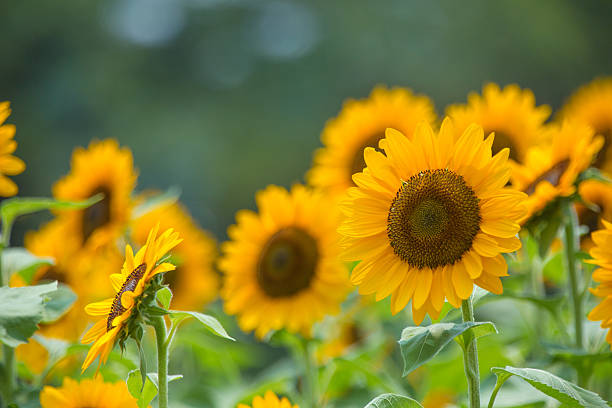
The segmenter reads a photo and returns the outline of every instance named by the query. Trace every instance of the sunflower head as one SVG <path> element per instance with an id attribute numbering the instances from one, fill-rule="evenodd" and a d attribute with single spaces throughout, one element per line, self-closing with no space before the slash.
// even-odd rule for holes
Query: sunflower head
<path id="1" fill-rule="evenodd" d="M 258 336 L 262 337 L 269 331 L 283 328 L 309 336 L 313 322 L 322 319 L 324 315 L 338 312 L 340 303 L 346 295 L 348 287 L 345 267 L 338 259 L 339 250 L 337 229 L 338 219 L 333 200 L 320 192 L 310 190 L 302 186 L 294 186 L 291 191 L 275 186 L 271 186 L 256 195 L 259 214 L 244 209 L 236 215 L 237 224 L 227 229 L 231 241 L 222 245 L 223 255 L 219 265 L 226 276 L 222 293 L 228 314 L 237 314 L 240 327 L 246 331 L 255 330 Z"/>
<path id="2" fill-rule="evenodd" d="M 309 184 L 336 192 L 343 192 L 349 187 L 354 186 L 351 178 L 353 174 L 362 171 L 365 166 L 363 158 L 363 150 L 367 147 L 377 148 L 379 140 L 383 138 L 387 127 L 391 127 L 399 130 L 410 138 L 418 122 L 424 120 L 432 124 L 436 119 L 433 104 L 429 98 L 423 95 L 414 95 L 410 89 L 402 88 L 388 89 L 379 85 L 373 90 L 368 98 L 360 100 L 347 100 L 338 116 L 328 121 L 322 133 L 321 137 L 324 147 L 316 152 L 313 167 L 307 175 Z"/>
<path id="3" fill-rule="evenodd" d="M 137 174 L 133 166 L 132 152 L 127 148 L 120 148 L 116 140 L 109 139 L 101 141 L 92 141 L 87 149 L 78 148 L 73 152 L 70 173 L 56 183 L 53 187 L 53 194 L 56 199 L 77 201 L 86 199 L 96 194 L 103 194 L 102 200 L 83 210 L 62 211 L 60 215 L 72 226 L 74 235 L 80 237 L 82 244 L 95 248 L 111 243 L 119 236 L 129 220 L 132 206 L 131 197 L 137 178 Z"/>
<path id="4" fill-rule="evenodd" d="M 536 106 L 533 93 L 527 89 L 523 90 L 516 85 L 508 85 L 502 89 L 496 84 L 490 83 L 483 87 L 482 96 L 476 93 L 471 93 L 468 97 L 468 102 L 464 105 L 453 105 L 447 108 L 447 115 L 453 119 L 459 136 L 473 123 L 480 125 L 484 130 L 485 136 L 494 131 L 495 137 L 492 148 L 493 154 L 495 154 L 504 148 L 510 148 L 510 158 L 515 160 L 522 161 L 528 147 L 540 142 L 544 123 L 551 113 L 551 108 L 545 105 Z"/>
<path id="5" fill-rule="evenodd" d="M 20 159 L 11 154 L 17 149 L 17 142 L 13 139 L 16 129 L 14 125 L 10 124 L 4 124 L 11 112 L 10 106 L 9 102 L 0 102 L 0 196 L 4 197 L 8 197 L 16 195 L 18 191 L 18 186 L 6 175 L 17 175 L 21 173 L 25 170 L 25 163 Z"/>
<path id="6" fill-rule="evenodd" d="M 558 197 L 566 197 L 575 192 L 575 183 L 579 174 L 588 168 L 597 153 L 603 145 L 603 137 L 594 135 L 592 128 L 579 122 L 564 121 L 562 125 L 556 124 L 550 126 L 548 130 L 550 143 L 544 145 L 531 147 L 528 151 L 523 164 L 514 165 L 512 176 L 512 186 L 530 196 L 527 201 L 528 213 L 526 219 L 537 213 Z"/>
<path id="7" fill-rule="evenodd" d="M 596 288 L 590 289 L 591 293 L 598 297 L 602 298 L 601 302 L 589 312 L 588 319 L 594 321 L 601 321 L 601 327 L 605 329 L 612 329 L 612 223 L 602 220 L 603 228 L 590 234 L 594 245 L 589 252 L 593 260 L 586 261 L 600 267 L 593 272 L 592 279 L 600 285 Z M 612 349 L 612 330 L 608 330 L 606 338 Z"/>
<path id="8" fill-rule="evenodd" d="M 594 162 L 594 166 L 607 172 L 612 174 L 612 149 L 610 149 L 612 141 L 612 77 L 596 79 L 580 88 L 572 95 L 560 112 L 560 117 L 566 119 L 574 120 L 588 125 L 592 127 L 596 134 L 604 136 L 604 144 L 597 156 Z"/>
<path id="9" fill-rule="evenodd" d="M 100 302 L 92 303 L 86 306 L 85 310 L 89 315 L 102 318 L 89 329 L 82 339 L 82 343 L 93 343 L 82 366 L 83 372 L 99 354 L 101 364 L 105 363 L 117 339 L 122 341 L 132 334 L 127 329 L 133 326 L 129 324 L 138 318 L 139 307 L 147 286 L 158 274 L 174 270 L 174 265 L 164 261 L 164 255 L 181 242 L 179 235 L 170 228 L 157 237 L 158 226 L 155 226 L 150 232 L 144 246 L 134 255 L 131 247 L 127 244 L 125 259 L 121 272 L 109 276 L 115 293 L 114 297 Z"/>
<path id="10" fill-rule="evenodd" d="M 247 405 L 243 404 L 238 404 L 237 408 L 299 408 L 299 405 L 293 405 L 288 399 L 284 397 L 280 399 L 271 391 L 267 391 L 263 397 L 257 396 L 253 399 L 252 406 Z"/>
<path id="11" fill-rule="evenodd" d="M 507 266 L 502 254 L 517 250 L 521 244 L 516 235 L 520 228 L 518 220 L 525 215 L 524 194 L 506 186 L 510 175 L 509 151 L 506 147 L 493 156 L 494 135 L 484 138 L 483 129 L 477 125 L 469 126 L 457 140 L 451 120 L 445 119 L 437 136 L 424 121 L 417 127 L 411 141 L 395 129 L 387 129 L 385 138 L 379 142 L 380 152 L 372 148 L 366 149 L 364 155 L 367 167 L 352 177 L 357 187 L 350 188 L 342 205 L 345 218 L 339 230 L 343 237 L 343 259 L 360 262 L 353 270 L 351 279 L 362 294 L 376 294 L 377 301 L 391 295 L 392 313 L 398 313 L 412 299 L 413 320 L 419 325 L 426 313 L 433 317 L 438 317 L 445 299 L 456 308 L 471 295 L 474 283 L 494 293 L 502 293 L 500 277 L 507 275 Z"/>
<path id="12" fill-rule="evenodd" d="M 125 382 L 121 381 L 114 383 L 106 383 L 99 375 L 95 378 L 91 379 L 84 379 L 78 382 L 68 377 L 64 378 L 62 386 L 58 387 L 45 386 L 40 395 L 40 401 L 42 408 L 138 408 L 137 400 L 130 393 Z"/>

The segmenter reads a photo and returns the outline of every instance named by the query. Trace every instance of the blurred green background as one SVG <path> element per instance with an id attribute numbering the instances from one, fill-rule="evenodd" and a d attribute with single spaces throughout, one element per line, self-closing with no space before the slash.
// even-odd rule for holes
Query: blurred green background
<path id="1" fill-rule="evenodd" d="M 308 168 L 326 119 L 336 115 L 345 97 L 365 97 L 376 83 L 406 86 L 432 97 L 440 114 L 448 103 L 463 102 L 469 90 L 479 90 L 483 82 L 516 83 L 534 90 L 538 104 L 547 103 L 557 108 L 576 87 L 597 76 L 612 74 L 612 1 L 451 1 L 423 2 L 399 0 L 389 1 L 174 0 L 38 1 L 3 0 L 0 9 L 0 100 L 10 100 L 14 111 L 9 122 L 17 124 L 18 155 L 28 163 L 27 171 L 16 178 L 23 195 L 49 195 L 51 184 L 68 171 L 71 152 L 76 145 L 87 145 L 91 139 L 113 137 L 132 149 L 140 172 L 139 188 L 166 188 L 175 184 L 183 188 L 182 199 L 202 225 L 222 239 L 237 209 L 254 207 L 253 193 L 271 183 L 286 185 L 300 181 Z"/>

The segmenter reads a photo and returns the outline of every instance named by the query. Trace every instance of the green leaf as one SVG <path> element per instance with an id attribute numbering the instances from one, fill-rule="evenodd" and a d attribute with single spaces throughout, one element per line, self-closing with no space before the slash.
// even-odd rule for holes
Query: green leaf
<path id="1" fill-rule="evenodd" d="M 162 306 L 166 309 L 168 309 L 169 308 L 172 297 L 173 296 L 171 291 L 168 287 L 164 287 L 159 290 L 158 290 L 156 295 L 157 299 Z"/>
<path id="2" fill-rule="evenodd" d="M 580 183 L 587 180 L 592 180 L 599 181 L 606 184 L 611 184 L 612 180 L 602 173 L 599 169 L 591 167 L 579 174 L 576 184 Z"/>
<path id="3" fill-rule="evenodd" d="M 137 404 L 139 408 L 147 408 L 152 400 L 154 399 L 158 392 L 155 384 L 145 375 L 145 382 L 143 387 L 142 378 L 144 377 L 141 375 L 140 370 L 136 369 L 129 372 L 126 382 L 128 387 L 128 389 L 132 396 L 137 399 Z"/>
<path id="4" fill-rule="evenodd" d="M 2 253 L 2 271 L 7 281 L 13 274 L 18 273 L 25 282 L 26 284 L 30 284 L 34 275 L 39 268 L 44 265 L 54 265 L 54 259 L 50 257 L 39 257 L 29 252 L 27 249 L 19 247 L 14 247 L 12 248 L 5 248 Z"/>
<path id="5" fill-rule="evenodd" d="M 0 341 L 12 347 L 27 342 L 29 337 L 33 335 L 44 316 L 46 296 L 57 289 L 57 281 L 42 285 L 10 288 L 12 287 L 0 287 Z"/>
<path id="6" fill-rule="evenodd" d="M 212 316 L 196 312 L 188 311 L 182 311 L 170 310 L 169 312 L 172 319 L 174 320 L 174 324 L 177 325 L 183 321 L 188 318 L 194 318 L 204 326 L 215 335 L 234 341 L 236 340 L 229 335 L 218 320 Z"/>
<path id="7" fill-rule="evenodd" d="M 367 404 L 365 408 L 424 408 L 421 404 L 413 399 L 395 394 L 382 394 Z"/>
<path id="8" fill-rule="evenodd" d="M 142 203 L 135 207 L 132 213 L 134 219 L 138 218 L 154 210 L 163 206 L 169 205 L 177 202 L 181 194 L 181 187 L 173 186 L 169 188 L 169 189 L 162 193 L 151 197 L 147 199 Z"/>
<path id="9" fill-rule="evenodd" d="M 158 391 L 159 387 L 158 374 L 156 373 L 147 373 L 148 378 L 153 384 L 156 388 Z M 184 378 L 183 377 L 183 375 L 167 375 L 168 383 Z"/>
<path id="10" fill-rule="evenodd" d="M 57 320 L 67 312 L 77 299 L 77 295 L 72 291 L 70 287 L 64 284 L 58 284 L 57 290 L 48 294 L 46 299 L 48 299 L 45 303 L 41 323 L 51 323 Z"/>
<path id="11" fill-rule="evenodd" d="M 536 389 L 560 402 L 565 406 L 579 408 L 584 407 L 595 408 L 600 407 L 605 408 L 609 408 L 608 404 L 597 394 L 584 389 L 553 374 L 543 370 L 528 368 L 518 368 L 507 366 L 505 368 L 497 367 L 492 368 L 492 372 L 496 375 L 498 379 L 494 394 L 492 396 L 488 407 L 492 407 L 497 391 L 506 380 L 513 375 L 518 377 L 524 380 Z"/>
<path id="12" fill-rule="evenodd" d="M 403 330 L 399 343 L 404 363 L 403 377 L 428 361 L 436 355 L 452 340 L 469 330 L 475 338 L 498 332 L 492 322 L 465 322 L 463 323 L 439 323 L 424 327 L 419 326 L 415 327 L 408 327 Z"/>

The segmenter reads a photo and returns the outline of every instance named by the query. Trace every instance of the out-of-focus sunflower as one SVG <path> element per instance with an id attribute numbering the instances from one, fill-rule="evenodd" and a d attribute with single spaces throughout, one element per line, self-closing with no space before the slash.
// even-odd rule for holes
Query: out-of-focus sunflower
<path id="1" fill-rule="evenodd" d="M 523 164 L 515 166 L 512 173 L 512 186 L 530 195 L 527 201 L 528 217 L 538 212 L 557 197 L 570 195 L 575 192 L 575 182 L 579 174 L 588 167 L 603 144 L 603 138 L 599 136 L 594 136 L 592 128 L 581 123 L 564 121 L 562 125 L 551 125 L 549 129 L 551 143 L 529 148 Z"/>
<path id="2" fill-rule="evenodd" d="M 504 148 L 510 148 L 510 158 L 522 162 L 528 147 L 541 142 L 544 121 L 550 116 L 551 110 L 547 105 L 536 106 L 534 94 L 528 89 L 523 90 L 516 85 L 508 85 L 502 90 L 497 84 L 489 83 L 483 87 L 482 97 L 476 93 L 469 93 L 467 105 L 452 105 L 447 108 L 447 115 L 453 119 L 458 135 L 461 135 L 468 126 L 475 123 L 483 127 L 485 135 L 495 132 L 495 138 L 492 150 L 494 155 Z"/>
<path id="3" fill-rule="evenodd" d="M 292 405 L 288 399 L 284 397 L 280 399 L 271 391 L 267 391 L 263 397 L 257 395 L 253 400 L 252 407 L 244 404 L 238 404 L 237 408 L 299 408 L 299 405 Z"/>
<path id="4" fill-rule="evenodd" d="M 171 288 L 173 295 L 171 307 L 178 310 L 200 310 L 218 295 L 220 279 L 213 267 L 217 253 L 216 243 L 212 236 L 200 228 L 182 205 L 173 203 L 155 209 L 136 219 L 132 225 L 132 237 L 135 243 L 140 244 L 144 243 L 148 233 L 155 224 L 159 223 L 161 229 L 172 227 L 184 240 L 172 251 L 177 265 L 176 270 L 167 273 L 164 280 Z"/>
<path id="5" fill-rule="evenodd" d="M 317 352 L 316 357 L 321 364 L 325 364 L 330 360 L 342 356 L 347 353 L 350 348 L 363 341 L 365 335 L 355 321 L 349 318 L 339 322 L 331 328 L 330 333 L 327 333 L 327 338 L 321 345 Z"/>
<path id="6" fill-rule="evenodd" d="M 433 390 L 427 393 L 427 394 L 423 400 L 422 404 L 424 408 L 439 408 L 452 407 L 456 406 L 455 403 L 456 397 L 455 393 L 450 390 L 437 389 L 439 390 Z"/>
<path id="7" fill-rule="evenodd" d="M 595 180 L 587 180 L 579 184 L 578 190 L 579 194 L 582 199 L 588 206 L 581 204 L 576 204 L 576 209 L 580 225 L 588 226 L 588 234 L 581 241 L 581 245 L 583 249 L 587 249 L 591 247 L 592 243 L 590 239 L 590 233 L 598 229 L 603 228 L 602 219 L 612 222 L 612 185 L 607 183 Z"/>
<path id="8" fill-rule="evenodd" d="M 110 275 L 110 280 L 116 295 L 112 298 L 87 305 L 85 310 L 89 315 L 103 318 L 93 325 L 83 337 L 82 343 L 93 343 L 82 366 L 83 371 L 100 355 L 100 365 L 105 363 L 111 351 L 127 320 L 131 316 L 137 298 L 143 293 L 146 284 L 157 274 L 174 270 L 175 266 L 167 262 L 162 262 L 158 264 L 165 254 L 182 241 L 172 229 L 168 229 L 158 237 L 158 229 L 156 225 L 150 232 L 144 246 L 134 256 L 130 245 L 126 246 L 126 257 L 121 272 Z"/>
<path id="9" fill-rule="evenodd" d="M 45 386 L 40 395 L 40 401 L 42 408 L 138 408 L 137 401 L 129 392 L 125 381 L 119 381 L 115 383 L 105 383 L 100 376 L 93 379 L 84 379 L 78 382 L 68 377 L 64 378 L 62 386 L 57 388 L 49 386 Z"/>
<path id="10" fill-rule="evenodd" d="M 239 211 L 236 216 L 237 224 L 230 227 L 227 232 L 231 240 L 222 245 L 223 256 L 218 265 L 225 274 L 222 296 L 225 301 L 225 309 L 228 314 L 237 314 L 240 327 L 245 331 L 255 330 L 257 336 L 262 337 L 269 331 L 283 328 L 309 336 L 312 324 L 328 314 L 336 314 L 348 290 L 347 271 L 344 264 L 338 260 L 338 216 L 334 202 L 320 191 L 312 191 L 298 184 L 289 192 L 281 187 L 270 186 L 256 195 L 259 214 L 246 210 Z"/>
<path id="11" fill-rule="evenodd" d="M 137 173 L 134 168 L 132 154 L 128 148 L 120 148 L 116 140 L 109 139 L 101 141 L 92 141 L 87 149 L 79 147 L 73 151 L 70 173 L 56 183 L 53 187 L 53 194 L 55 198 L 63 200 L 83 200 L 96 194 L 103 193 L 104 197 L 101 201 L 83 210 L 73 210 L 61 212 L 60 216 L 74 228 L 73 234 L 79 236 L 83 243 L 92 248 L 96 248 L 114 241 L 122 233 L 129 219 L 132 206 L 131 195 L 137 179 Z"/>
<path id="12" fill-rule="evenodd" d="M 562 109 L 559 116 L 566 119 L 575 120 L 589 125 L 594 129 L 595 133 L 603 136 L 605 140 L 603 147 L 597 156 L 594 162 L 594 166 L 603 170 L 608 173 L 612 173 L 612 149 L 610 149 L 612 141 L 612 77 L 599 78 L 580 88 L 571 97 Z"/>
<path id="13" fill-rule="evenodd" d="M 599 304 L 589 313 L 588 319 L 594 321 L 601 321 L 601 327 L 605 329 L 612 329 L 612 223 L 603 220 L 603 229 L 593 232 L 591 236 L 595 246 L 591 248 L 589 253 L 594 258 L 586 262 L 592 263 L 600 267 L 593 272 L 592 279 L 599 284 L 599 287 L 589 289 L 595 296 L 603 298 Z M 612 349 L 612 330 L 608 330 L 606 338 Z"/>
<path id="14" fill-rule="evenodd" d="M 16 195 L 18 191 L 17 185 L 5 175 L 17 175 L 21 173 L 25 170 L 25 163 L 20 159 L 11 155 L 17 149 L 17 142 L 13 139 L 16 129 L 14 125 L 10 124 L 4 124 L 11 112 L 10 106 L 9 102 L 1 102 L 0 105 L 0 196 L 7 197 Z"/>
<path id="15" fill-rule="evenodd" d="M 525 194 L 505 186 L 510 176 L 509 151 L 505 148 L 492 157 L 493 134 L 484 140 L 482 127 L 471 125 L 457 140 L 451 120 L 447 118 L 443 122 L 438 136 L 427 123 L 419 124 L 411 141 L 395 129 L 388 129 L 385 138 L 378 143 L 384 154 L 372 148 L 365 149 L 366 169 L 352 177 L 358 187 L 350 188 L 342 206 L 345 216 L 340 232 L 345 250 L 342 256 L 347 260 L 362 260 L 351 273 L 351 279 L 362 294 L 376 293 L 376 301 L 391 295 L 391 313 L 399 313 L 412 298 L 413 320 L 420 325 L 426 312 L 433 318 L 438 317 L 446 298 L 455 308 L 471 295 L 474 283 L 496 295 L 504 291 L 499 277 L 507 275 L 507 265 L 502 253 L 515 252 L 521 245 L 516 235 L 520 228 L 518 221 L 525 213 Z"/>
<path id="16" fill-rule="evenodd" d="M 385 128 L 391 127 L 400 130 L 410 139 L 417 123 L 424 120 L 432 124 L 436 119 L 433 104 L 429 98 L 423 95 L 414 95 L 410 89 L 402 88 L 389 89 L 381 86 L 374 88 L 368 99 L 356 100 L 347 100 L 338 116 L 328 121 L 320 137 L 324 146 L 315 153 L 313 168 L 309 172 L 307 176 L 309 184 L 336 192 L 343 192 L 349 187 L 354 186 L 351 176 L 364 168 L 363 152 L 366 147 L 378 147 L 378 141 L 384 137 Z"/>

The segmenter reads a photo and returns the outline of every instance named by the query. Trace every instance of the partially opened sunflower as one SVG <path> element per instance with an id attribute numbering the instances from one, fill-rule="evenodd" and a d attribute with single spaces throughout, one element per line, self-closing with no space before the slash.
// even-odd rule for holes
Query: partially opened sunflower
<path id="1" fill-rule="evenodd" d="M 254 398 L 252 403 L 252 407 L 244 404 L 238 404 L 237 408 L 299 408 L 299 405 L 293 405 L 288 399 L 284 397 L 280 399 L 271 391 L 267 391 L 264 397 L 258 396 Z"/>

